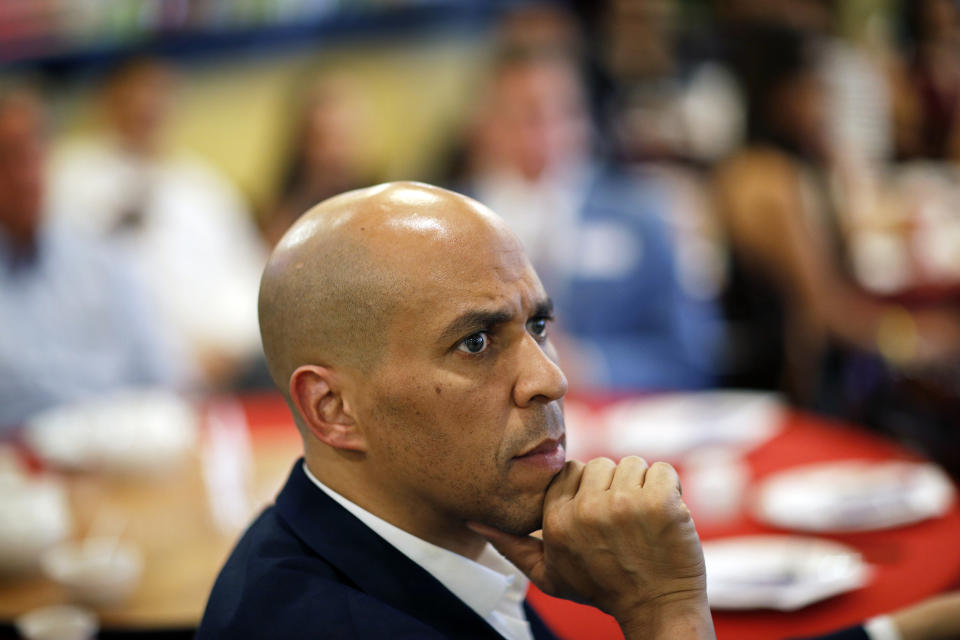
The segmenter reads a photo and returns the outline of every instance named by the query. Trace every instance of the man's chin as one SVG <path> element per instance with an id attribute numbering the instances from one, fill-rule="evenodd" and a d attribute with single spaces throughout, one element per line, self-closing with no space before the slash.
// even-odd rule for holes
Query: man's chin
<path id="1" fill-rule="evenodd" d="M 508 524 L 502 525 L 490 524 L 499 530 L 512 535 L 522 537 L 527 536 L 541 529 L 541 526 L 538 520 L 538 523 L 534 525 L 526 524 Z"/>
<path id="2" fill-rule="evenodd" d="M 487 519 L 484 523 L 503 531 L 518 536 L 525 536 L 542 528 L 543 503 L 542 499 L 529 509 L 522 511 L 506 512 L 497 514 L 493 517 Z"/>

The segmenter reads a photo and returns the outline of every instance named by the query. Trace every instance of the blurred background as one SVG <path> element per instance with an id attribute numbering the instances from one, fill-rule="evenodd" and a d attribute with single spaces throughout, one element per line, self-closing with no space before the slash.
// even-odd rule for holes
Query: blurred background
<path id="1" fill-rule="evenodd" d="M 462 0 L 6 0 L 0 4 L 0 440 L 65 467 L 150 466 L 141 446 L 193 451 L 194 430 L 176 431 L 157 419 L 139 442 L 100 419 L 109 405 L 126 425 L 150 413 L 190 424 L 170 398 L 185 398 L 201 415 L 217 455 L 202 458 L 207 490 L 221 496 L 211 508 L 231 532 L 247 518 L 242 475 L 224 459 L 249 458 L 250 443 L 229 426 L 255 419 L 239 399 L 260 398 L 271 385 L 261 355 L 255 312 L 258 278 L 270 249 L 298 216 L 320 200 L 348 189 L 390 180 L 424 180 L 470 194 L 499 212 L 518 233 L 558 309 L 553 335 L 575 398 L 587 398 L 583 412 L 571 405 L 571 421 L 592 416 L 598 402 L 665 392 L 752 391 L 796 413 L 857 426 L 960 477 L 960 0 L 625 0 L 546 2 Z M 100 450 L 89 454 L 91 433 L 58 409 L 95 406 Z M 132 389 L 166 390 L 174 396 L 118 396 Z M 705 431 L 718 405 L 698 405 Z"/>
<path id="2" fill-rule="evenodd" d="M 0 58 L 3 70 L 3 262 L 0 422 L 14 426 L 37 410 L 122 385 L 151 383 L 204 391 L 266 386 L 253 311 L 258 274 L 270 247 L 297 216 L 321 199 L 347 189 L 395 179 L 428 180 L 470 193 L 500 212 L 517 229 L 560 311 L 555 336 L 575 388 L 648 390 L 732 387 L 782 390 L 793 403 L 870 424 L 958 464 L 960 245 L 960 9 L 954 0 L 648 0 L 593 2 L 338 2 L 327 0 L 64 2 L 10 0 L 0 8 Z"/>

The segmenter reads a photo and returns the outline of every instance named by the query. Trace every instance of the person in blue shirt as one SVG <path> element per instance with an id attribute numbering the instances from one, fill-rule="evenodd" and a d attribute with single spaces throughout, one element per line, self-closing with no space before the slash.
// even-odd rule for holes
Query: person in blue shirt
<path id="1" fill-rule="evenodd" d="M 496 210 L 515 230 L 556 303 L 562 319 L 557 332 L 557 344 L 574 386 L 628 390 L 697 389 L 712 386 L 719 370 L 721 335 L 719 313 L 713 300 L 696 297 L 685 289 L 679 276 L 675 242 L 667 227 L 667 190 L 654 181 L 598 159 L 583 87 L 575 61 L 564 53 L 552 50 L 510 49 L 493 63 L 475 122 L 470 131 L 464 175 L 454 178 L 455 185 Z"/>
<path id="2" fill-rule="evenodd" d="M 82 400 L 119 387 L 138 385 L 176 385 L 179 380 L 179 366 L 173 353 L 163 344 L 157 322 L 127 263 L 99 244 L 49 224 L 45 214 L 43 110 L 37 97 L 23 87 L 0 90 L 0 329 L 0 429 L 20 424 L 32 414 L 55 405 Z"/>

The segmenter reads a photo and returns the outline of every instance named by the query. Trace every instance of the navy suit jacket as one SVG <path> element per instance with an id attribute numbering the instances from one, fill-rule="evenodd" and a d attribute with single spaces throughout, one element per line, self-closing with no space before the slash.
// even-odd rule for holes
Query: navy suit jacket
<path id="1" fill-rule="evenodd" d="M 410 639 L 462 638 L 500 640 L 499 633 L 419 565 L 410 560 L 309 481 L 298 460 L 274 505 L 266 509 L 247 530 L 226 562 L 213 588 L 198 632 L 197 639 L 226 638 L 237 640 L 260 638 L 297 639 L 301 638 Z M 547 640 L 556 638 L 527 604 L 525 609 L 536 640 Z"/>

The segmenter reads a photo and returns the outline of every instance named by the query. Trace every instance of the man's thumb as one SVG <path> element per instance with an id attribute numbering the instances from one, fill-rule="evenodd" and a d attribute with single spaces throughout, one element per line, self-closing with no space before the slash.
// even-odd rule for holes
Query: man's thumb
<path id="1" fill-rule="evenodd" d="M 483 524 L 468 521 L 467 527 L 484 537 L 508 560 L 523 572 L 535 583 L 540 583 L 544 577 L 543 572 L 543 541 L 531 536 L 517 536 Z"/>

